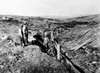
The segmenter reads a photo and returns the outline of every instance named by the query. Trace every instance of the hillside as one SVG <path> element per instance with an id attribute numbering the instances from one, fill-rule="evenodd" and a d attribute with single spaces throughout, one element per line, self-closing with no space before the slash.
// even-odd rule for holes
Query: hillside
<path id="1" fill-rule="evenodd" d="M 62 50 L 68 54 L 68 56 L 74 63 L 85 71 L 85 73 L 99 73 L 100 71 L 100 30 L 100 15 L 92 15 L 80 17 L 71 18 L 67 19 L 52 18 L 34 17 L 15 16 L 7 16 L 8 18 L 12 18 L 10 19 L 3 19 L 5 18 L 2 18 L 6 16 L 2 15 L 0 17 L 0 73 L 78 73 L 78 71 L 74 69 L 71 65 L 64 62 L 60 62 L 53 57 L 47 54 L 42 52 L 39 46 L 34 45 L 30 45 L 23 48 L 20 44 L 19 34 L 18 31 L 20 27 L 24 22 L 28 22 L 29 23 L 28 28 L 29 26 L 29 37 L 33 36 L 37 32 L 41 30 L 42 31 L 43 31 L 48 28 L 49 24 L 50 26 L 49 30 L 55 30 L 55 33 L 57 28 L 60 28 L 58 35 L 56 34 L 59 39 L 59 40 L 61 43 Z M 5 38 L 7 39 L 4 39 Z"/>

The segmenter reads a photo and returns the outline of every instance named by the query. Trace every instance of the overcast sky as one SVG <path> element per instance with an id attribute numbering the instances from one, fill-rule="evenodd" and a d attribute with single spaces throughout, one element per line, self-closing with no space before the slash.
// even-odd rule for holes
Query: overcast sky
<path id="1" fill-rule="evenodd" d="M 0 0 L 0 14 L 5 14 L 14 15 L 18 15 L 33 16 L 75 16 L 89 14 L 100 14 L 100 1 L 98 0 Z"/>

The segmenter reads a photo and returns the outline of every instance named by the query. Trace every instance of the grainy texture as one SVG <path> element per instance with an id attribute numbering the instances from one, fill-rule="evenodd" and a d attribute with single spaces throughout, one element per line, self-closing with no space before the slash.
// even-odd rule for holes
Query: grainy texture
<path id="1" fill-rule="evenodd" d="M 30 36 L 35 35 L 39 30 L 43 31 L 41 32 L 41 35 L 44 30 L 48 28 L 48 25 L 51 25 L 49 30 L 54 30 L 58 28 L 61 28 L 58 35 L 59 40 L 61 43 L 61 49 L 67 52 L 69 59 L 70 57 L 72 61 L 81 68 L 87 73 L 99 73 L 100 71 L 100 15 L 93 15 L 81 17 L 72 18 L 68 19 L 58 19 L 38 17 L 30 17 L 12 16 L 7 16 L 11 19 L 4 19 L 5 16 L 1 15 L 0 18 L 0 73 L 77 73 L 79 72 L 68 63 L 61 62 L 61 63 L 54 58 L 56 57 L 51 57 L 51 56 L 46 54 L 46 53 L 41 52 L 40 47 L 35 45 L 30 45 L 26 47 L 21 47 L 20 42 L 18 31 L 18 30 L 20 27 L 24 22 L 28 22 L 30 24 L 28 25 L 29 31 L 29 38 L 31 41 L 32 37 Z"/>

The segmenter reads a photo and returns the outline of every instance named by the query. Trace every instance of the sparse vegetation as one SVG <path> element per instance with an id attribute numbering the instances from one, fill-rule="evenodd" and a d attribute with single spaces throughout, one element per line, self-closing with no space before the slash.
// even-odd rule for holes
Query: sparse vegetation
<path id="1" fill-rule="evenodd" d="M 55 59 L 55 57 L 53 57 L 42 52 L 39 46 L 34 45 L 30 45 L 26 47 L 21 47 L 19 37 L 18 30 L 21 24 L 23 24 L 23 22 L 29 22 L 29 29 L 30 35 L 35 35 L 32 33 L 35 29 L 39 30 L 43 30 L 46 29 L 47 25 L 46 25 L 47 23 L 50 24 L 52 29 L 49 30 L 54 30 L 57 28 L 61 28 L 61 31 L 59 31 L 59 39 L 62 43 L 61 46 L 64 51 L 67 52 L 68 55 L 71 60 L 77 65 L 81 68 L 87 73 L 98 73 L 98 72 L 100 68 L 100 46 L 100 33 L 99 35 L 100 29 L 100 25 L 98 20 L 100 20 L 98 17 L 100 15 L 90 15 L 92 16 L 87 16 L 75 18 L 67 19 L 56 19 L 36 17 L 27 17 L 13 16 L 12 15 L 10 19 L 3 19 L 1 18 L 5 16 L 0 16 L 0 39 L 1 39 L 2 34 L 4 36 L 10 36 L 9 39 L 4 40 L 0 40 L 0 68 L 0 73 L 78 73 L 78 71 L 70 64 L 63 61 L 60 62 Z M 91 39 L 91 42 L 89 42 L 84 44 L 82 44 L 88 40 L 89 39 Z M 81 46 L 75 50 L 74 47 L 78 47 L 76 46 Z M 86 32 L 89 30 L 89 31 L 87 34 Z M 35 32 L 37 32 L 36 30 Z M 93 33 L 94 32 L 96 33 Z"/>

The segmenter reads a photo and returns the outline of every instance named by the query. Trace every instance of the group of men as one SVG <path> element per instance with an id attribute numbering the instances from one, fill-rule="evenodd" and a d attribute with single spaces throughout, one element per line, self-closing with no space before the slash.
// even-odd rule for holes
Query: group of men
<path id="1" fill-rule="evenodd" d="M 46 53 L 49 54 L 50 54 L 51 50 L 53 53 L 53 55 L 54 53 L 58 61 L 61 61 L 62 58 L 65 62 L 66 60 L 66 59 L 70 62 L 73 67 L 81 73 L 85 73 L 80 67 L 74 64 L 66 54 L 66 52 L 63 52 L 61 48 L 59 38 L 54 36 L 54 31 L 48 29 L 43 31 L 43 32 L 42 36 L 40 33 L 35 34 L 37 35 L 33 35 L 33 38 L 35 38 L 35 40 L 32 40 L 30 43 L 28 40 L 28 29 L 27 25 L 29 24 L 25 23 L 24 26 L 23 24 L 19 30 L 19 32 L 21 40 L 21 44 L 23 47 L 27 46 L 31 44 L 34 45 L 38 45 L 40 47 L 41 51 Z M 51 47 L 52 46 L 54 47 Z"/>
<path id="2" fill-rule="evenodd" d="M 54 36 L 54 34 L 52 30 L 47 29 L 43 31 L 43 34 L 37 33 L 36 35 L 32 35 L 34 36 L 32 37 L 36 39 L 31 41 L 33 42 L 30 42 L 28 40 L 28 26 L 27 28 L 28 23 L 24 23 L 26 24 L 23 24 L 19 30 L 20 38 L 21 38 L 20 41 L 21 39 L 21 44 L 23 47 L 27 46 L 31 43 L 31 44 L 41 46 L 39 47 L 43 49 L 40 49 L 44 52 L 48 53 L 49 54 L 51 52 L 56 55 L 57 59 L 60 60 L 60 45 L 57 40 Z M 50 44 L 54 45 L 54 49 L 53 46 L 51 50 Z"/>

